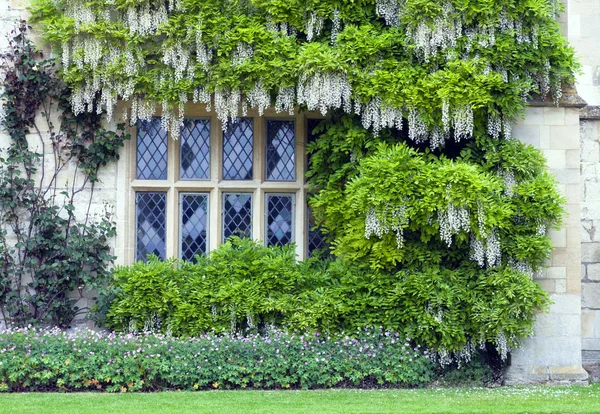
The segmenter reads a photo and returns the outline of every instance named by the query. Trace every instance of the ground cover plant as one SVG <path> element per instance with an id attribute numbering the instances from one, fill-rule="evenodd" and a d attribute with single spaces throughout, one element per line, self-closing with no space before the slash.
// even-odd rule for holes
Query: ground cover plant
<path id="1" fill-rule="evenodd" d="M 80 391 L 87 390 L 117 392 L 172 390 L 233 389 L 245 388 L 256 389 L 319 388 L 339 387 L 418 386 L 432 381 L 435 368 L 426 351 L 413 346 L 410 340 L 394 332 L 371 328 L 364 329 L 350 337 L 331 338 L 318 334 L 289 334 L 274 330 L 262 335 L 237 336 L 208 334 L 188 339 L 178 339 L 148 332 L 137 335 L 97 332 L 84 330 L 72 335 L 56 329 L 16 328 L 0 333 L 0 391 Z"/>
<path id="2" fill-rule="evenodd" d="M 0 394 L 0 413 L 38 414 L 43 406 L 45 413 L 104 413 L 108 412 L 131 413 L 253 413 L 348 413 L 475 414 L 594 414 L 600 412 L 600 385 L 594 384 L 589 386 L 570 386 L 550 387 L 546 386 L 440 389 L 345 390 L 341 389 L 317 391 L 219 391 L 199 393 L 184 392 L 108 394 L 104 393 L 28 393 Z"/>

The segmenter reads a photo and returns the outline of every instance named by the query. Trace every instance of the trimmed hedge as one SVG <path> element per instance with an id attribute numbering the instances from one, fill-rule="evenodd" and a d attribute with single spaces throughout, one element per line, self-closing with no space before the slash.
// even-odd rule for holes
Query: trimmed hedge
<path id="1" fill-rule="evenodd" d="M 273 330 L 266 335 L 233 336 L 209 334 L 187 339 L 178 339 L 148 332 L 139 335 L 102 332 L 83 330 L 70 334 L 58 329 L 38 329 L 29 327 L 9 330 L 0 333 L 0 391 L 72 391 L 95 390 L 112 392 L 251 388 L 262 389 L 395 386 L 412 387 L 428 383 L 434 378 L 434 364 L 430 361 L 427 351 L 411 346 L 410 340 L 396 333 L 375 328 L 366 328 L 356 333 L 354 339 L 343 335 L 338 339 L 324 337 L 317 333 L 307 335 L 291 334 Z"/>

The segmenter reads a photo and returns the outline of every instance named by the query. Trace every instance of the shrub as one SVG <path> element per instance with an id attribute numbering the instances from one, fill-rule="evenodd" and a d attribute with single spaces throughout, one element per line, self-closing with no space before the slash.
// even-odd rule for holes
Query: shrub
<path id="1" fill-rule="evenodd" d="M 209 334 L 189 339 L 176 339 L 158 334 L 147 333 L 140 335 L 107 333 L 84 330 L 71 335 L 57 329 L 19 328 L 0 333 L 0 391 L 102 390 L 113 392 L 140 391 L 251 388 L 271 389 L 284 388 L 320 388 L 338 386 L 418 386 L 433 380 L 434 367 L 426 352 L 414 347 L 398 333 L 371 328 L 356 333 L 356 338 L 345 337 L 334 339 L 316 334 L 289 334 L 274 330 L 263 336 L 253 335 L 245 337 Z"/>
<path id="2" fill-rule="evenodd" d="M 548 298 L 539 285 L 523 273 L 506 266 L 481 269 L 474 263 L 465 263 L 453 270 L 434 266 L 388 273 L 357 266 L 341 260 L 311 260 L 295 263 L 293 247 L 266 247 L 250 240 L 234 238 L 208 255 L 199 257 L 197 264 L 153 259 L 115 270 L 110 288 L 114 298 L 107 316 L 107 327 L 121 331 L 154 329 L 180 336 L 196 336 L 208 332 L 260 332 L 270 325 L 287 331 L 354 332 L 367 325 L 381 326 L 412 338 L 419 344 L 436 351 L 445 363 L 454 352 L 467 357 L 480 344 L 493 343 L 504 358 L 510 347 L 531 334 L 535 312 L 548 305 Z"/>

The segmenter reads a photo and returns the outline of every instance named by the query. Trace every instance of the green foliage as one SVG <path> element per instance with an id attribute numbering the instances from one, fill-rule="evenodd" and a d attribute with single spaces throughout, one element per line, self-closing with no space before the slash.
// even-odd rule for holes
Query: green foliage
<path id="1" fill-rule="evenodd" d="M 70 335 L 58 330 L 38 329 L 13 329 L 0 333 L 0 391 L 81 391 L 86 390 L 116 392 L 169 390 L 232 389 L 247 388 L 262 389 L 403 386 L 419 386 L 431 381 L 434 373 L 433 366 L 425 351 L 413 347 L 396 333 L 377 329 L 366 329 L 357 333 L 356 338 L 332 338 L 315 335 L 288 334 L 273 330 L 264 336 L 252 335 L 245 337 L 209 334 L 189 339 L 176 339 L 148 332 L 138 335 L 83 331 Z"/>
<path id="2" fill-rule="evenodd" d="M 545 309 L 549 299 L 532 280 L 549 256 L 552 247 L 546 231 L 561 225 L 563 201 L 539 151 L 511 139 L 511 126 L 534 93 L 560 101 L 563 82 L 571 82 L 578 65 L 555 20 L 562 8 L 557 0 L 491 2 L 487 0 L 362 0 L 354 2 L 289 0 L 187 0 L 163 2 L 34 0 L 30 9 L 45 38 L 63 57 L 62 77 L 72 89 L 71 102 L 75 114 L 100 108 L 110 113 L 117 99 L 131 101 L 131 122 L 153 115 L 161 102 L 163 122 L 176 138 L 186 102 L 192 98 L 214 108 L 223 125 L 247 106 L 290 111 L 297 107 L 329 115 L 314 131 L 320 135 L 308 148 L 312 154 L 309 175 L 312 211 L 340 261 L 295 266 L 289 252 L 264 250 L 252 245 L 229 244 L 194 265 L 173 262 L 141 264 L 115 272 L 115 300 L 107 321 L 122 330 L 131 320 L 139 326 L 155 313 L 177 333 L 224 331 L 242 320 L 313 329 L 354 329 L 372 321 L 404 331 L 433 348 L 457 352 L 469 344 L 490 341 L 503 351 L 531 333 L 534 312 Z M 163 289 L 165 299 L 155 297 L 148 278 Z"/>
<path id="3" fill-rule="evenodd" d="M 461 366 L 454 365 L 445 369 L 437 383 L 442 386 L 457 387 L 477 387 L 490 386 L 494 384 L 494 373 L 492 369 L 480 355 L 475 355 L 474 359 L 468 363 Z"/>
<path id="4" fill-rule="evenodd" d="M 63 52 L 63 77 L 74 90 L 90 88 L 111 98 L 105 103 L 108 111 L 118 95 L 129 101 L 140 98 L 159 103 L 165 102 L 164 109 L 173 109 L 193 96 L 195 91 L 251 94 L 257 83 L 273 97 L 284 88 L 299 85 L 314 74 L 344 74 L 352 86 L 351 100 L 364 105 L 377 96 L 385 106 L 403 110 L 415 108 L 430 129 L 442 125 L 442 106 L 445 101 L 453 108 L 470 106 L 485 125 L 487 113 L 513 118 L 523 112 L 526 97 L 535 92 L 560 97 L 562 80 L 570 82 L 577 67 L 573 52 L 561 34 L 555 17 L 563 10 L 556 0 L 493 2 L 482 0 L 463 1 L 405 0 L 394 2 L 363 0 L 357 2 L 258 0 L 235 2 L 220 0 L 185 0 L 168 2 L 98 1 L 66 1 L 34 0 L 30 7 L 33 18 L 43 30 L 43 36 L 54 48 Z M 240 60 L 239 50 L 251 46 L 253 53 Z M 171 51 L 175 51 L 175 62 L 169 59 Z M 341 108 L 339 103 L 326 109 Z"/>
<path id="5" fill-rule="evenodd" d="M 478 143 L 470 143 L 454 160 L 428 151 L 418 151 L 402 141 L 395 144 L 373 144 L 373 137 L 356 131 L 365 131 L 346 119 L 332 125 L 310 148 L 314 153 L 311 158 L 311 180 L 320 191 L 313 196 L 311 203 L 333 245 L 333 253 L 348 260 L 368 263 L 372 268 L 392 270 L 398 267 L 420 267 L 419 263 L 443 264 L 450 267 L 469 260 L 474 238 L 485 244 L 492 233 L 498 239 L 504 256 L 509 260 L 529 263 L 533 271 L 540 268 L 551 253 L 551 244 L 544 229 L 559 227 L 563 214 L 563 199 L 557 190 L 553 176 L 545 171 L 545 161 L 540 152 L 515 140 L 485 143 L 487 151 L 482 153 Z M 466 209 L 469 220 L 449 238 L 443 234 L 444 219 L 440 217 L 452 208 Z M 383 229 L 371 233 L 368 223 L 370 213 Z M 357 161 L 352 162 L 350 152 Z M 505 178 L 509 173 L 513 181 Z"/>
<path id="6" fill-rule="evenodd" d="M 73 115 L 65 101 L 68 91 L 55 75 L 53 61 L 43 59 L 26 36 L 27 29 L 23 21 L 11 37 L 9 50 L 1 56 L 0 73 L 4 80 L 2 97 L 4 114 L 2 125 L 12 139 L 12 144 L 0 162 L 0 311 L 5 322 L 21 326 L 29 324 L 52 324 L 67 328 L 75 315 L 86 310 L 75 307 L 77 299 L 73 292 L 96 289 L 103 285 L 114 257 L 110 254 L 109 241 L 115 234 L 115 225 L 108 210 L 96 219 L 90 217 L 88 203 L 87 211 L 76 213 L 76 205 L 81 199 L 80 193 L 87 192 L 91 204 L 94 185 L 98 182 L 98 169 L 118 157 L 118 149 L 129 136 L 102 129 L 100 116 L 95 114 Z M 61 125 L 57 130 L 51 121 L 57 105 L 61 111 Z M 66 171 L 71 163 L 80 166 L 68 180 L 64 185 Z M 41 153 L 33 151 L 29 145 L 39 145 Z M 48 143 L 51 147 L 51 157 L 47 153 Z M 43 135 L 42 130 L 49 131 L 48 136 Z M 35 115 L 41 113 L 41 122 Z"/>
<path id="7" fill-rule="evenodd" d="M 234 238 L 194 264 L 154 259 L 115 269 L 110 289 L 114 293 L 106 320 L 108 327 L 121 331 L 132 329 L 157 329 L 177 335 L 195 336 L 208 332 L 251 332 L 273 326 L 290 331 L 358 332 L 366 325 L 381 326 L 412 338 L 415 342 L 441 352 L 458 352 L 470 344 L 496 343 L 499 337 L 506 337 L 507 346 L 515 346 L 518 339 L 530 335 L 535 312 L 548 306 L 547 294 L 524 273 L 505 267 L 481 270 L 471 262 L 453 270 L 432 265 L 420 271 L 405 270 L 395 273 L 383 273 L 361 268 L 340 260 L 325 261 L 313 259 L 298 263 L 294 261 L 293 247 L 266 247 L 246 239 Z"/>

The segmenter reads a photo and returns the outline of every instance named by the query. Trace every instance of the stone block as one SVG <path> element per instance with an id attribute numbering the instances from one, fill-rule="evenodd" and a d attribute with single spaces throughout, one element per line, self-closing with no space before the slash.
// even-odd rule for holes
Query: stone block
<path id="1" fill-rule="evenodd" d="M 579 110 L 580 109 L 571 108 L 567 108 L 565 114 L 565 125 L 570 126 L 579 126 L 580 117 Z"/>
<path id="2" fill-rule="evenodd" d="M 555 281 L 551 279 L 545 279 L 543 280 L 539 280 L 538 282 L 544 291 L 548 292 L 549 293 L 555 293 Z"/>
<path id="3" fill-rule="evenodd" d="M 581 261 L 585 263 L 595 263 L 600 262 L 600 243 L 581 243 Z"/>
<path id="4" fill-rule="evenodd" d="M 561 230 L 553 230 L 549 231 L 549 235 L 554 247 L 566 247 L 567 245 L 567 236 L 566 229 L 564 228 L 559 229 Z"/>
<path id="5" fill-rule="evenodd" d="M 565 151 L 566 155 L 566 168 L 575 169 L 579 169 L 581 164 L 580 157 L 580 151 L 574 150 L 567 150 Z"/>
<path id="6" fill-rule="evenodd" d="M 529 107 L 526 111 L 525 118 L 516 125 L 517 128 L 519 125 L 534 126 L 538 127 L 544 124 L 544 108 Z"/>
<path id="7" fill-rule="evenodd" d="M 573 15 L 569 14 L 568 19 L 568 35 L 569 39 L 572 39 L 581 35 L 580 22 L 580 16 L 578 15 Z"/>
<path id="8" fill-rule="evenodd" d="M 542 149 L 546 149 L 550 148 L 550 126 L 542 126 L 539 128 L 540 132 L 540 144 L 539 148 Z"/>
<path id="9" fill-rule="evenodd" d="M 580 173 L 579 169 L 568 169 L 560 168 L 558 169 L 549 169 L 549 171 L 555 175 L 558 183 L 563 184 L 576 184 L 580 182 Z M 565 193 L 563 190 L 562 194 L 564 195 Z"/>
<path id="10" fill-rule="evenodd" d="M 565 110 L 562 108 L 549 107 L 551 108 L 543 108 L 544 114 L 544 124 L 550 126 L 561 125 L 565 125 Z"/>
<path id="11" fill-rule="evenodd" d="M 582 283 L 582 308 L 595 309 L 600 309 L 600 283 Z"/>
<path id="12" fill-rule="evenodd" d="M 549 368 L 550 376 L 550 381 L 555 382 L 576 382 L 583 383 L 587 382 L 588 378 L 588 373 L 583 368 L 580 363 L 579 365 L 565 366 L 552 366 Z"/>
<path id="13" fill-rule="evenodd" d="M 596 338 L 582 338 L 582 349 L 586 350 L 587 351 L 600 351 L 600 339 Z"/>
<path id="14" fill-rule="evenodd" d="M 550 130 L 550 149 L 580 149 L 579 134 L 579 127 L 574 125 L 570 126 L 552 126 Z"/>
<path id="15" fill-rule="evenodd" d="M 594 326 L 596 311 L 583 310 L 581 314 L 581 334 L 582 338 L 590 338 L 594 336 Z"/>
<path id="16" fill-rule="evenodd" d="M 566 150 L 553 150 L 547 149 L 543 151 L 547 161 L 547 165 L 549 169 L 566 169 Z M 578 164 L 575 168 L 579 168 Z"/>
<path id="17" fill-rule="evenodd" d="M 587 180 L 594 179 L 598 176 L 596 175 L 597 169 L 597 163 L 582 162 L 580 165 L 581 177 L 582 180 Z"/>
<path id="18" fill-rule="evenodd" d="M 569 15 L 574 14 L 578 15 L 583 14 L 596 14 L 600 13 L 600 2 L 597 0 L 569 0 L 568 4 L 568 9 Z"/>
<path id="19" fill-rule="evenodd" d="M 597 241 L 596 238 L 597 229 L 593 220 L 581 220 L 581 242 L 593 242 Z"/>
<path id="20" fill-rule="evenodd" d="M 557 279 L 555 282 L 555 292 L 558 293 L 563 293 L 567 292 L 567 280 L 565 279 Z"/>
<path id="21" fill-rule="evenodd" d="M 522 142 L 533 146 L 537 148 L 540 146 L 540 130 L 539 126 L 535 126 L 515 125 L 512 131 L 512 136 L 518 139 Z"/>
<path id="22" fill-rule="evenodd" d="M 581 141 L 580 154 L 582 162 L 587 162 L 596 163 L 600 162 L 600 142 L 589 139 L 582 139 Z"/>
<path id="23" fill-rule="evenodd" d="M 566 267 L 550 267 L 546 269 L 546 278 L 551 279 L 566 279 Z"/>
<path id="24" fill-rule="evenodd" d="M 581 200 L 581 196 L 580 185 L 578 184 L 567 184 L 565 190 L 565 196 L 567 197 L 568 203 L 577 204 L 578 206 Z"/>
<path id="25" fill-rule="evenodd" d="M 594 202 L 600 202 L 600 182 L 596 180 L 586 180 L 583 184 L 583 196 L 584 200 Z"/>
<path id="26" fill-rule="evenodd" d="M 586 275 L 587 279 L 594 281 L 600 281 L 600 263 L 591 263 L 586 265 Z"/>
<path id="27" fill-rule="evenodd" d="M 581 203 L 581 220 L 600 220 L 600 203 L 594 202 L 589 202 L 584 199 Z"/>

